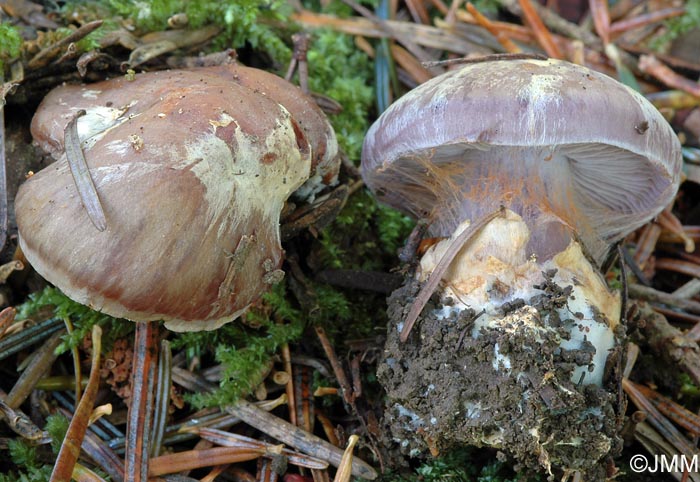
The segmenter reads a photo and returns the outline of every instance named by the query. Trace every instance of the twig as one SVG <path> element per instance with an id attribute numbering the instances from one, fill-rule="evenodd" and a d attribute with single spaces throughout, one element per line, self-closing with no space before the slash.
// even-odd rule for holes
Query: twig
<path id="1" fill-rule="evenodd" d="M 314 326 L 316 333 L 330 363 L 339 384 L 340 385 L 343 398 L 349 405 L 353 405 L 355 399 L 353 391 L 346 374 L 340 362 L 337 357 L 334 349 L 327 337 L 323 328 L 319 326 Z"/>
<path id="2" fill-rule="evenodd" d="M 641 71 L 650 75 L 669 87 L 678 89 L 686 92 L 696 97 L 700 97 L 700 84 L 684 77 L 675 72 L 652 55 L 641 55 L 638 66 Z"/>
<path id="3" fill-rule="evenodd" d="M 203 439 L 220 446 L 250 449 L 260 449 L 268 451 L 277 451 L 288 458 L 289 463 L 296 466 L 312 469 L 323 469 L 327 468 L 329 464 L 324 460 L 316 458 L 284 448 L 277 446 L 235 433 L 226 432 L 222 430 L 209 428 L 196 429 L 196 433 Z"/>
<path id="4" fill-rule="evenodd" d="M 686 9 L 683 7 L 670 7 L 645 14 L 629 19 L 622 20 L 615 22 L 610 25 L 609 32 L 611 36 L 619 35 L 627 31 L 642 27 L 654 23 L 685 14 Z"/>
<path id="5" fill-rule="evenodd" d="M 0 388 L 0 420 L 4 419 L 11 430 L 21 437 L 30 441 L 38 441 L 44 438 L 46 433 L 41 430 L 25 413 L 18 409 L 13 409 L 6 403 L 2 400 L 6 395 Z"/>
<path id="6" fill-rule="evenodd" d="M 530 4 L 538 14 L 544 24 L 552 30 L 560 33 L 569 38 L 580 40 L 590 47 L 596 49 L 600 49 L 601 43 L 597 37 L 589 31 L 572 22 L 570 22 L 558 15 L 551 9 L 545 7 L 536 2 Z M 503 0 L 504 5 L 513 13 L 517 15 L 522 15 L 523 11 L 517 0 Z"/>
<path id="7" fill-rule="evenodd" d="M 690 300 L 671 294 L 659 291 L 653 288 L 636 284 L 629 284 L 629 295 L 634 298 L 640 298 L 652 302 L 659 302 L 665 304 L 697 314 L 700 314 L 700 302 Z"/>
<path id="8" fill-rule="evenodd" d="M 610 19 L 607 0 L 589 0 L 589 6 L 596 31 L 603 42 L 606 46 L 610 41 Z"/>
<path id="9" fill-rule="evenodd" d="M 530 0 L 518 0 L 525 19 L 532 29 L 536 38 L 549 57 L 557 59 L 562 59 L 563 57 L 559 49 L 553 39 L 551 34 L 533 6 Z"/>
<path id="10" fill-rule="evenodd" d="M 301 365 L 293 367 L 294 390 L 294 394 L 296 402 L 296 425 L 311 433 L 314 431 L 315 413 L 314 399 L 310 391 L 311 377 L 311 371 L 308 366 Z"/>
<path id="11" fill-rule="evenodd" d="M 15 318 L 16 314 L 16 309 L 12 307 L 6 307 L 0 311 L 0 338 L 3 337 L 7 329 L 13 322 Z"/>
<path id="12" fill-rule="evenodd" d="M 467 64 L 480 63 L 494 61 L 523 60 L 524 59 L 545 60 L 548 58 L 543 55 L 535 53 L 504 53 L 502 54 L 495 54 L 478 57 L 451 59 L 440 61 L 429 62 L 425 63 L 428 66 L 448 66 L 460 64 Z"/>
<path id="13" fill-rule="evenodd" d="M 42 50 L 38 53 L 28 62 L 27 67 L 32 70 L 34 70 L 47 65 L 62 49 L 70 44 L 78 41 L 85 37 L 98 28 L 104 23 L 101 19 L 85 24 L 67 36 Z"/>
<path id="14" fill-rule="evenodd" d="M 443 50 L 463 55 L 473 52 L 474 46 L 457 35 L 429 25 L 416 24 L 405 22 L 388 20 L 383 22 L 389 30 L 382 29 L 378 24 L 365 18 L 357 17 L 342 19 L 334 16 L 303 11 L 292 15 L 291 19 L 300 24 L 311 27 L 330 28 L 340 32 L 374 38 L 392 38 L 397 31 L 401 36 L 411 38 L 414 43 L 425 47 Z M 419 56 L 409 49 L 412 54 L 423 63 L 433 60 L 425 55 Z M 440 72 L 432 72 L 436 74 Z"/>
<path id="15" fill-rule="evenodd" d="M 421 61 L 427 61 L 431 60 L 428 54 L 414 42 L 412 38 L 397 30 L 392 28 L 390 24 L 372 13 L 371 11 L 353 0 L 340 0 L 348 5 L 365 18 L 369 19 L 374 23 L 382 30 L 388 33 L 401 43 L 417 58 Z M 437 70 L 434 74 L 438 74 Z"/>
<path id="16" fill-rule="evenodd" d="M 631 381 L 623 378 L 622 383 L 623 388 L 637 407 L 647 413 L 646 420 L 653 426 L 670 442 L 681 452 L 689 455 L 696 452 L 689 442 L 658 410 Z"/>
<path id="17" fill-rule="evenodd" d="M 4 98 L 0 98 L 0 253 L 3 249 L 6 241 L 8 222 L 8 207 L 7 184 L 6 168 L 5 145 L 4 107 L 5 102 Z M 2 80 L 2 76 L 0 73 L 0 80 Z"/>
<path id="18" fill-rule="evenodd" d="M 482 217 L 458 234 L 452 242 L 434 269 L 416 297 L 415 297 L 400 334 L 400 341 L 406 342 L 413 326 L 420 315 L 424 307 L 432 295 L 456 256 L 480 230 L 497 217 L 503 215 L 503 207 L 489 214 Z"/>
<path id="19" fill-rule="evenodd" d="M 154 457 L 160 454 L 167 422 L 168 411 L 172 382 L 172 353 L 169 341 L 162 339 L 161 344 L 157 368 L 157 379 L 155 397 L 155 406 L 152 431 L 150 454 Z"/>
<path id="20" fill-rule="evenodd" d="M 158 351 L 158 323 L 136 322 L 131 384 L 132 390 L 128 414 L 125 465 L 125 481 L 130 482 L 146 482 L 150 473 L 149 465 L 150 441 L 155 379 Z"/>
<path id="21" fill-rule="evenodd" d="M 693 240 L 685 231 L 681 223 L 675 215 L 674 216 L 669 207 L 660 213 L 657 218 L 657 221 L 662 228 L 678 236 L 684 243 L 684 248 L 687 253 L 691 253 L 695 251 L 695 244 Z M 699 88 L 700 84 L 698 84 Z"/>
<path id="22" fill-rule="evenodd" d="M 288 410 L 291 423 L 298 426 L 295 393 L 294 380 L 291 376 L 285 385 L 285 390 L 287 397 Z M 288 343 L 284 343 L 281 348 L 282 357 L 284 365 L 286 371 L 291 374 L 293 369 L 291 359 L 291 354 Z"/>
<path id="23" fill-rule="evenodd" d="M 694 277 L 700 277 L 700 265 L 695 262 L 686 261 L 670 258 L 658 258 L 655 262 L 655 266 L 656 270 L 667 270 Z"/>
<path id="24" fill-rule="evenodd" d="M 169 454 L 156 457 L 151 460 L 148 475 L 152 477 L 180 472 L 184 470 L 188 470 L 225 464 L 254 460 L 264 454 L 264 450 L 258 449 L 243 449 L 224 447 L 217 447 L 213 448 L 200 450 L 193 450 Z"/>
<path id="25" fill-rule="evenodd" d="M 688 339 L 676 328 L 670 325 L 664 316 L 656 312 L 647 304 L 641 302 L 636 304 L 639 310 L 637 317 L 632 323 L 637 322 L 637 326 L 646 338 L 653 352 L 668 363 L 678 366 L 690 376 L 694 383 L 700 385 L 700 348 L 698 344 Z"/>
<path id="26" fill-rule="evenodd" d="M 18 408 L 27 399 L 38 382 L 48 371 L 59 355 L 55 354 L 55 350 L 61 342 L 62 331 L 52 334 L 52 337 L 41 345 L 27 368 L 22 373 L 5 400 L 8 405 L 13 408 Z"/>
<path id="27" fill-rule="evenodd" d="M 124 479 L 124 461 L 116 455 L 99 437 L 95 435 L 89 429 L 86 433 L 81 447 L 89 457 L 97 463 L 100 468 L 104 471 L 115 481 Z"/>
<path id="28" fill-rule="evenodd" d="M 343 452 L 329 443 L 305 431 L 300 429 L 242 399 L 236 405 L 225 408 L 228 412 L 239 417 L 249 425 L 287 444 L 308 455 L 325 460 L 337 467 L 341 462 Z M 373 481 L 377 476 L 376 470 L 363 461 L 355 458 L 353 462 L 352 475 Z"/>
<path id="29" fill-rule="evenodd" d="M 483 27 L 496 37 L 497 41 L 501 44 L 506 51 L 510 53 L 520 53 L 521 49 L 512 41 L 504 31 L 498 29 L 488 18 L 481 14 L 471 2 L 467 2 L 466 7 L 467 11 L 472 15 L 479 25 Z"/>
<path id="30" fill-rule="evenodd" d="M 298 67 L 300 89 L 305 93 L 309 95 L 308 78 L 308 67 L 307 56 L 310 40 L 310 36 L 303 32 L 292 35 L 293 47 L 293 55 L 284 80 L 290 81 L 295 71 Z"/>
<path id="31" fill-rule="evenodd" d="M 81 400 L 77 407 L 59 452 L 51 477 L 50 482 L 70 482 L 74 467 L 80 453 L 80 448 L 87 429 L 89 419 L 95 400 L 99 386 L 100 370 L 101 341 L 102 331 L 99 325 L 94 325 L 92 329 L 92 361 L 88 384 Z"/>
<path id="32" fill-rule="evenodd" d="M 5 337 L 0 342 L 0 361 L 34 344 L 42 341 L 49 337 L 55 332 L 63 329 L 63 322 L 59 319 L 50 319 L 29 327 Z"/>
<path id="33" fill-rule="evenodd" d="M 637 243 L 637 249 L 636 249 L 633 257 L 635 261 L 640 268 L 643 268 L 652 255 L 662 231 L 661 227 L 657 224 L 652 222 L 644 226 L 639 235 Z"/>
<path id="34" fill-rule="evenodd" d="M 700 435 L 700 417 L 672 400 L 645 386 L 630 382 L 633 386 L 649 400 L 658 410 L 672 421 L 694 435 Z"/>
<path id="35" fill-rule="evenodd" d="M 81 109 L 75 115 L 66 126 L 64 134 L 64 144 L 66 157 L 77 189 L 83 204 L 90 220 L 97 230 L 101 232 L 106 229 L 106 218 L 98 195 L 83 153 L 77 127 L 78 118 L 86 114 L 86 111 Z"/>

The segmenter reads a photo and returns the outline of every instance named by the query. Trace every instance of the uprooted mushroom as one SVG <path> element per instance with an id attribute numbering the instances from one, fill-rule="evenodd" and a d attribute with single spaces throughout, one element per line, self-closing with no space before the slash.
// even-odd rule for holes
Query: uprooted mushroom
<path id="1" fill-rule="evenodd" d="M 288 82 L 262 71 L 233 64 L 215 67 L 139 74 L 131 80 L 124 77 L 88 85 L 58 87 L 45 98 L 32 121 L 32 132 L 36 142 L 58 160 L 32 177 L 21 187 L 15 201 L 20 247 L 34 268 L 72 299 L 113 316 L 140 322 L 163 320 L 168 328 L 177 331 L 212 330 L 236 318 L 283 276 L 280 237 L 280 214 L 287 198 L 294 195 L 307 200 L 336 181 L 339 165 L 336 139 L 331 126 L 314 101 Z M 92 187 L 81 186 L 87 174 L 70 168 L 65 152 L 83 158 Z M 91 223 L 98 214 L 104 214 L 102 222 Z"/>
<path id="2" fill-rule="evenodd" d="M 620 296 L 606 285 L 598 268 L 612 244 L 655 216 L 673 200 L 680 180 L 680 144 L 668 123 L 644 97 L 605 75 L 563 61 L 511 60 L 473 63 L 424 83 L 391 106 L 370 129 L 363 148 L 362 177 L 378 199 L 428 223 L 430 236 L 441 239 L 424 253 L 411 279 L 391 297 L 388 343 L 379 375 L 389 394 L 387 417 L 394 438 L 407 453 L 416 454 L 464 443 L 499 447 L 529 465 L 587 474 L 586 480 L 601 480 L 601 460 L 621 447 L 618 433 L 620 414 L 618 356 L 625 327 L 620 326 Z M 436 294 L 423 310 L 439 281 Z"/>

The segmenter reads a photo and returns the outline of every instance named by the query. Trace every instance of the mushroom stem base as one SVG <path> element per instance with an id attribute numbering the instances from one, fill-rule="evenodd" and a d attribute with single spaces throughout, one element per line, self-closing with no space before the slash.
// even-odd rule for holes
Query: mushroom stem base
<path id="1" fill-rule="evenodd" d="M 447 309 L 430 301 L 406 343 L 399 342 L 399 333 L 407 306 L 420 288 L 420 281 L 412 280 L 392 294 L 389 300 L 390 323 L 384 357 L 377 373 L 389 396 L 385 419 L 393 440 L 404 454 L 411 456 L 440 452 L 461 445 L 489 446 L 503 450 L 525 465 L 535 469 L 543 468 L 551 474 L 561 470 L 582 472 L 583 480 L 605 481 L 604 461 L 607 455 L 619 451 L 622 445 L 618 432 L 620 424 L 619 375 L 615 369 L 605 375 L 602 384 L 572 382 L 575 369 L 590 364 L 595 350 L 592 345 L 568 349 L 563 347 L 562 340 L 567 338 L 566 328 L 551 323 L 550 316 L 561 295 L 550 278 L 551 289 L 521 304 L 505 308 L 497 323 L 489 323 L 478 328 L 478 336 L 472 335 L 480 313 L 472 309 Z M 608 354 L 607 367 L 615 367 L 619 349 Z"/>

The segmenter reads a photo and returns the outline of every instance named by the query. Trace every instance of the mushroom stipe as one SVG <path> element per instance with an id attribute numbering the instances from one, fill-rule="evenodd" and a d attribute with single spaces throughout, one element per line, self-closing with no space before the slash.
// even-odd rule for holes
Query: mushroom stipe
<path id="1" fill-rule="evenodd" d="M 644 97 L 603 74 L 562 61 L 514 58 L 474 62 L 427 81 L 392 104 L 368 131 L 363 148 L 362 176 L 378 199 L 428 224 L 426 237 L 437 239 L 425 252 L 403 286 L 390 296 L 388 337 L 378 375 L 387 392 L 386 422 L 399 451 L 410 456 L 438 452 L 463 444 L 486 445 L 506 451 L 527 466 L 561 474 L 579 473 L 584 480 L 605 480 L 605 458 L 620 451 L 619 358 L 624 335 L 620 294 L 609 289 L 598 268 L 613 244 L 660 213 L 673 199 L 680 183 L 681 145 L 669 124 Z M 407 336 L 417 319 L 414 336 Z"/>

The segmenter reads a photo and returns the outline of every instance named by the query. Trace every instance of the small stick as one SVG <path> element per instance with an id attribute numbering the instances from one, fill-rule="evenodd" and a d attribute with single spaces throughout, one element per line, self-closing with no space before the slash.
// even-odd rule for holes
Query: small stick
<path id="1" fill-rule="evenodd" d="M 315 330 L 321 344 L 335 374 L 337 380 L 341 388 L 343 398 L 348 404 L 352 405 L 354 402 L 354 394 L 346 374 L 330 342 L 327 337 L 324 329 L 319 326 L 315 326 Z"/>
<path id="2" fill-rule="evenodd" d="M 224 447 L 216 447 L 202 450 L 194 450 L 164 455 L 153 458 L 150 462 L 150 468 L 147 476 L 152 477 L 180 472 L 186 470 L 254 460 L 264 454 L 264 450 L 256 449 L 243 449 Z"/>
<path id="3" fill-rule="evenodd" d="M 292 378 L 291 376 L 285 385 L 285 390 L 287 397 L 288 410 L 291 423 L 298 426 L 297 419 L 295 393 L 293 376 Z M 291 374 L 292 372 L 291 354 L 288 343 L 284 343 L 281 348 L 281 352 L 284 365 L 286 371 Z"/>
<path id="4" fill-rule="evenodd" d="M 13 322 L 15 318 L 16 314 L 16 309 L 12 307 L 5 307 L 0 313 L 0 338 L 2 337 L 7 329 Z"/>
<path id="5" fill-rule="evenodd" d="M 414 300 L 403 326 L 400 335 L 401 342 L 406 342 L 414 324 L 432 295 L 456 256 L 479 231 L 495 218 L 504 214 L 504 208 L 501 208 L 483 217 L 462 231 L 452 242 L 434 269 Z"/>
<path id="6" fill-rule="evenodd" d="M 238 434 L 224 431 L 219 429 L 203 427 L 204 428 L 196 429 L 196 433 L 203 439 L 220 446 L 241 448 L 246 449 L 261 449 L 271 453 L 279 453 L 288 458 L 288 463 L 296 466 L 313 469 L 324 469 L 328 467 L 328 462 L 297 452 L 271 444 Z"/>
<path id="7" fill-rule="evenodd" d="M 611 36 L 619 35 L 627 31 L 642 27 L 654 23 L 678 16 L 683 15 L 687 10 L 683 7 L 670 7 L 651 12 L 629 19 L 622 20 L 615 22 L 610 25 L 609 32 Z"/>
<path id="8" fill-rule="evenodd" d="M 545 51 L 549 57 L 557 59 L 563 59 L 561 52 L 554 41 L 551 34 L 534 8 L 529 0 L 518 0 L 524 16 L 526 20 L 532 29 L 536 39 Z"/>
<path id="9" fill-rule="evenodd" d="M 639 328 L 648 341 L 653 353 L 673 366 L 678 366 L 687 373 L 695 384 L 700 384 L 700 348 L 698 344 L 685 337 L 681 331 L 669 324 L 664 316 L 656 312 L 648 305 L 641 302 L 635 305 L 639 308 L 639 313 L 635 319 L 639 319 L 643 323 L 638 323 Z"/>
<path id="10" fill-rule="evenodd" d="M 74 376 L 75 404 L 79 403 L 82 392 L 82 370 L 80 361 L 80 357 L 77 345 L 71 348 L 71 352 L 73 360 L 74 372 Z M 67 334 L 71 336 L 73 332 L 73 325 L 69 317 L 65 316 L 63 319 Z"/>
<path id="11" fill-rule="evenodd" d="M 466 6 L 466 10 L 473 16 L 477 23 L 490 32 L 504 48 L 508 53 L 520 53 L 521 49 L 512 41 L 504 31 L 498 29 L 488 18 L 481 14 L 471 2 L 467 2 Z"/>
<path id="12" fill-rule="evenodd" d="M 300 429 L 244 400 L 240 400 L 236 405 L 227 407 L 226 411 L 240 418 L 249 425 L 308 455 L 325 460 L 337 467 L 341 462 L 343 452 L 329 443 L 305 431 Z M 370 480 L 376 479 L 378 474 L 370 465 L 363 461 L 355 458 L 353 462 L 352 472 L 354 476 Z"/>
<path id="13" fill-rule="evenodd" d="M 309 49 L 310 37 L 307 33 L 298 33 L 291 36 L 294 43 L 294 57 L 297 61 L 299 74 L 299 82 L 301 90 L 306 94 L 310 92 L 308 84 L 308 65 L 307 54 Z"/>
<path id="14" fill-rule="evenodd" d="M 656 223 L 651 222 L 644 226 L 639 235 L 637 243 L 637 248 L 633 257 L 635 261 L 640 268 L 643 268 L 653 253 L 662 231 L 661 227 Z"/>
<path id="15" fill-rule="evenodd" d="M 99 325 L 94 325 L 92 331 L 92 344 L 93 350 L 91 367 L 88 384 L 81 400 L 77 407 L 59 452 L 51 477 L 49 482 L 70 482 L 74 467 L 80 454 L 80 448 L 86 432 L 89 418 L 96 398 L 99 385 L 100 374 L 101 342 L 102 330 Z"/>
<path id="16" fill-rule="evenodd" d="M 60 343 L 63 332 L 62 331 L 53 334 L 51 338 L 42 344 L 38 349 L 36 355 L 31 361 L 29 365 L 22 373 L 5 400 L 9 406 L 16 409 L 27 399 L 39 381 L 50 369 L 58 357 L 55 351 Z"/>
<path id="17" fill-rule="evenodd" d="M 155 377 L 158 353 L 158 327 L 157 323 L 137 322 L 135 335 L 131 382 L 132 392 L 128 413 L 125 464 L 125 481 L 130 482 L 146 482 L 149 475 L 159 475 L 164 472 L 152 474 L 149 469 L 149 461 L 152 415 L 153 410 Z"/>
<path id="18" fill-rule="evenodd" d="M 8 277 L 15 271 L 24 269 L 24 263 L 18 260 L 14 260 L 7 263 L 0 265 L 0 284 L 5 283 Z"/>
<path id="19" fill-rule="evenodd" d="M 317 412 L 316 416 L 318 419 L 329 442 L 334 446 L 338 447 L 340 446 L 340 442 L 336 433 L 335 428 L 329 418 L 322 414 Z"/>
<path id="20" fill-rule="evenodd" d="M 81 199 L 89 217 L 94 226 L 101 232 L 106 229 L 106 218 L 84 156 L 82 150 L 77 128 L 78 118 L 86 114 L 86 111 L 81 109 L 75 115 L 67 125 L 64 134 L 64 144 L 66 156 L 75 184 Z"/>
<path id="21" fill-rule="evenodd" d="M 315 413 L 314 400 L 310 390 L 310 384 L 311 384 L 309 367 L 302 365 L 294 367 L 294 377 L 295 399 L 297 403 L 296 408 L 296 425 L 302 428 L 308 432 L 313 433 L 315 418 Z"/>
<path id="22" fill-rule="evenodd" d="M 589 6 L 592 16 L 595 28 L 604 45 L 608 44 L 610 40 L 610 18 L 607 0 L 589 0 Z"/>
<path id="23" fill-rule="evenodd" d="M 0 391 L 0 420 L 4 419 L 11 430 L 21 437 L 30 441 L 41 441 L 47 434 L 40 429 L 25 413 L 18 409 L 17 410 L 13 409 L 3 401 L 4 392 Z"/>
<path id="24" fill-rule="evenodd" d="M 5 145 L 4 109 L 5 98 L 3 96 L 0 100 L 0 253 L 2 250 L 6 241 L 8 222 L 8 206 L 7 185 L 6 168 Z M 2 76 L 0 73 L 0 80 L 2 80 Z"/>
<path id="25" fill-rule="evenodd" d="M 637 408 L 647 413 L 647 421 L 653 426 L 670 442 L 679 450 L 686 454 L 691 454 L 695 452 L 690 443 L 648 399 L 637 387 L 637 386 L 627 379 L 622 379 L 622 385 L 624 390 Z"/>
<path id="26" fill-rule="evenodd" d="M 700 265 L 696 262 L 686 261 L 670 258 L 658 258 L 655 263 L 656 270 L 665 270 L 672 271 L 694 277 L 700 277 Z"/>
<path id="27" fill-rule="evenodd" d="M 629 284 L 629 293 L 631 297 L 644 299 L 651 302 L 658 302 L 679 308 L 695 314 L 700 314 L 700 302 L 686 299 L 645 286 L 637 284 Z"/>
<path id="28" fill-rule="evenodd" d="M 535 53 L 506 53 L 502 54 L 496 54 L 473 58 L 461 58 L 438 61 L 424 62 L 423 65 L 427 67 L 438 66 L 449 66 L 459 64 L 469 64 L 493 61 L 502 61 L 527 59 L 542 60 L 547 60 L 547 57 L 543 55 Z"/>
<path id="29" fill-rule="evenodd" d="M 671 212 L 670 208 L 667 208 L 658 215 L 657 221 L 662 228 L 676 235 L 682 239 L 684 243 L 684 248 L 687 253 L 691 253 L 695 251 L 695 244 L 692 238 L 684 231 L 684 227 L 676 216 Z"/>
<path id="30" fill-rule="evenodd" d="M 157 370 L 157 378 L 155 400 L 155 407 L 152 431 L 150 454 L 154 457 L 160 455 L 161 447 L 167 424 L 167 418 L 172 382 L 172 353 L 169 341 L 162 339 L 159 355 Z"/>
<path id="31" fill-rule="evenodd" d="M 634 387 L 648 399 L 658 410 L 672 421 L 694 435 L 700 435 L 700 417 L 674 401 L 645 386 L 630 382 Z"/>
<path id="32" fill-rule="evenodd" d="M 98 28 L 104 23 L 101 19 L 85 24 L 67 36 L 42 50 L 38 53 L 28 62 L 27 67 L 32 70 L 45 66 L 59 53 L 62 48 L 80 40 Z"/>
<path id="33" fill-rule="evenodd" d="M 105 442 L 91 431 L 87 431 L 81 447 L 84 452 L 93 460 L 96 462 L 100 469 L 107 473 L 114 481 L 124 480 L 124 462 L 107 446 Z"/>
<path id="34" fill-rule="evenodd" d="M 678 74 L 660 61 L 654 55 L 641 55 L 638 66 L 641 71 L 650 75 L 669 87 L 684 91 L 696 97 L 700 97 L 700 84 Z"/>

